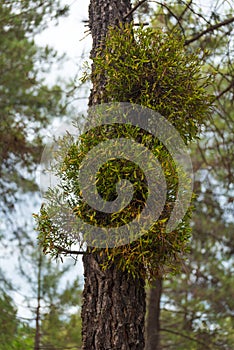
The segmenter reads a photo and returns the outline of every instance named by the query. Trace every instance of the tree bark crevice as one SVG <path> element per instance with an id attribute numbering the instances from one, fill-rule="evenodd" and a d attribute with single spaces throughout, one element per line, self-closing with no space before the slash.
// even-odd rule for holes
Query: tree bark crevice
<path id="1" fill-rule="evenodd" d="M 144 349 L 144 326 L 145 300 L 144 279 L 135 279 L 126 272 L 120 270 L 114 265 L 103 272 L 100 264 L 102 259 L 98 253 L 85 254 L 83 258 L 85 271 L 84 272 L 85 279 L 84 296 L 82 312 L 83 325 L 82 329 L 83 343 L 83 349 L 95 350 L 140 350 Z"/>

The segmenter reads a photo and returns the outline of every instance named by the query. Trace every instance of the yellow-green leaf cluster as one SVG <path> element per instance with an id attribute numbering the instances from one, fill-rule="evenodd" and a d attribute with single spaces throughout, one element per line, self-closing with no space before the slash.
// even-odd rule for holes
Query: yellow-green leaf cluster
<path id="1" fill-rule="evenodd" d="M 108 248 L 108 238 L 106 251 L 98 248 L 92 248 L 107 257 L 102 268 L 108 268 L 113 262 L 133 275 L 149 279 L 166 272 L 175 272 L 180 264 L 182 255 L 187 251 L 190 234 L 189 220 L 191 216 L 192 206 L 177 227 L 170 234 L 165 229 L 176 200 L 179 183 L 176 165 L 168 151 L 160 141 L 148 132 L 130 125 L 119 125 L 115 124 L 96 127 L 80 136 L 70 147 L 59 169 L 58 174 L 62 180 L 63 198 L 75 215 L 91 225 L 105 227 L 118 227 L 129 223 L 140 214 L 148 195 L 146 178 L 140 168 L 131 162 L 123 159 L 114 159 L 107 162 L 101 167 L 96 175 L 96 185 L 99 193 L 106 201 L 113 201 L 116 197 L 116 185 L 123 177 L 132 183 L 134 190 L 133 198 L 129 205 L 117 213 L 101 213 L 92 208 L 84 201 L 79 183 L 79 173 L 82 161 L 90 150 L 101 142 L 111 139 L 130 138 L 142 144 L 149 149 L 161 164 L 167 184 L 166 202 L 159 218 L 149 230 L 138 239 L 128 244 L 112 248 Z M 206 87 L 209 82 L 208 78 L 202 77 L 199 54 L 187 52 L 180 37 L 174 33 L 168 33 L 158 30 L 138 28 L 135 32 L 132 26 L 116 28 L 111 28 L 107 37 L 105 48 L 100 51 L 94 60 L 93 79 L 97 82 L 104 77 L 105 87 L 102 97 L 102 102 L 130 102 L 150 108 L 158 112 L 170 122 L 179 132 L 185 143 L 197 137 L 199 128 L 207 117 L 210 107 L 210 97 L 206 91 Z M 69 247 L 71 242 L 58 226 L 53 225 L 45 214 L 54 210 L 47 204 L 38 219 L 40 234 L 40 241 L 46 251 L 51 248 L 54 253 L 54 246 L 50 248 L 52 243 L 56 241 L 57 246 Z"/>

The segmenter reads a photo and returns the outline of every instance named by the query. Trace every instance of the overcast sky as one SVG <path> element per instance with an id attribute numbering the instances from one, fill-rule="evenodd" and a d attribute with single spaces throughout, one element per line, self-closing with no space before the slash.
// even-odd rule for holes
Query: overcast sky
<path id="1" fill-rule="evenodd" d="M 70 5 L 70 9 L 69 16 L 60 18 L 59 23 L 56 27 L 53 22 L 43 33 L 36 37 L 36 42 L 41 46 L 48 45 L 55 48 L 60 54 L 66 53 L 69 57 L 69 61 L 61 67 L 57 73 L 62 77 L 66 78 L 75 76 L 77 72 L 78 66 L 81 62 L 81 56 L 84 51 L 87 53 L 87 58 L 91 47 L 91 35 L 87 35 L 88 27 L 81 21 L 88 20 L 88 10 L 89 0 L 63 0 L 60 2 L 64 5 Z M 54 77 L 54 72 L 52 72 L 52 76 Z"/>

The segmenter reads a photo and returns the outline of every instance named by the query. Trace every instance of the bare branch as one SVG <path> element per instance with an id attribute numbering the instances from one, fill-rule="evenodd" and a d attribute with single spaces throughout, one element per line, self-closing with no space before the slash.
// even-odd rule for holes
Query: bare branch
<path id="1" fill-rule="evenodd" d="M 215 101 L 221 98 L 222 96 L 233 88 L 234 88 L 234 78 L 229 85 L 228 85 L 226 89 L 225 89 L 216 96 L 215 97 L 213 101 Z"/>
<path id="2" fill-rule="evenodd" d="M 204 15 L 200 14 L 202 13 L 197 12 L 193 9 L 191 5 L 188 6 L 190 7 L 188 7 L 191 12 L 192 13 L 196 16 L 197 16 L 203 20 L 205 22 L 210 25 L 211 25 L 210 21 L 205 18 Z"/>
<path id="3" fill-rule="evenodd" d="M 179 25 L 182 30 L 184 37 L 185 35 L 184 30 L 182 26 L 181 21 L 183 18 L 183 17 L 187 11 L 190 7 L 191 3 L 192 5 L 193 0 L 190 0 L 190 2 L 186 4 L 185 8 L 184 9 L 180 15 L 177 19 L 177 24 L 175 24 L 172 30 L 174 30 L 174 29 L 177 25 L 178 23 Z"/>
<path id="4" fill-rule="evenodd" d="M 190 2 L 186 4 L 186 6 L 178 18 L 179 23 L 180 22 L 187 11 L 190 7 L 191 3 L 192 5 L 193 0 L 190 0 Z"/>
<path id="5" fill-rule="evenodd" d="M 173 330 L 162 328 L 159 330 L 162 331 L 170 333 L 181 336 L 182 337 L 198 343 L 199 344 L 203 345 L 205 350 L 206 349 L 209 350 L 210 348 L 210 346 L 203 342 L 194 338 L 179 332 Z"/>
<path id="6" fill-rule="evenodd" d="M 159 1 L 154 1 L 154 2 L 163 7 L 167 9 L 166 10 L 170 13 L 169 14 L 176 19 L 177 23 L 181 29 L 181 30 L 183 34 L 184 35 L 185 35 L 184 30 L 184 29 L 181 24 L 180 21 L 179 17 L 171 10 L 169 6 L 168 7 L 165 3 L 157 2 Z"/>
<path id="7" fill-rule="evenodd" d="M 233 22 L 234 22 L 234 17 L 231 17 L 222 22 L 216 24 L 209 27 L 203 31 L 199 33 L 193 37 L 185 41 L 185 45 L 188 45 L 199 39 L 203 36 L 207 34 L 208 33 L 212 32 L 217 29 L 221 27 L 229 24 Z"/>
<path id="8" fill-rule="evenodd" d="M 81 251 L 71 250 L 58 246 L 54 245 L 56 246 L 53 247 L 57 249 L 59 253 L 70 254 L 78 255 L 82 255 L 86 253 L 85 251 Z"/>
<path id="9" fill-rule="evenodd" d="M 148 0 L 140 0 L 142 1 L 138 1 L 140 2 L 134 6 L 123 18 L 124 21 L 127 17 L 128 17 L 134 12 L 139 8 L 137 7 L 139 7 L 147 1 Z"/>

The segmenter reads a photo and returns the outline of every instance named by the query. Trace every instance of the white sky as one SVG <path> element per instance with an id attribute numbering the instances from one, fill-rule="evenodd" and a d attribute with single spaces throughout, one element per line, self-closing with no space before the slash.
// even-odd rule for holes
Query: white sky
<path id="1" fill-rule="evenodd" d="M 71 77 L 75 77 L 78 67 L 81 62 L 81 56 L 84 51 L 87 53 L 87 59 L 91 46 L 91 34 L 87 35 L 88 27 L 81 21 L 88 20 L 88 10 L 89 0 L 63 0 L 60 2 L 64 5 L 70 5 L 70 9 L 69 16 L 60 18 L 58 26 L 56 26 L 52 23 L 44 32 L 35 38 L 38 45 L 48 45 L 56 49 L 61 54 L 66 53 L 69 57 L 69 62 L 61 66 L 57 73 L 62 77 L 66 78 Z"/>

